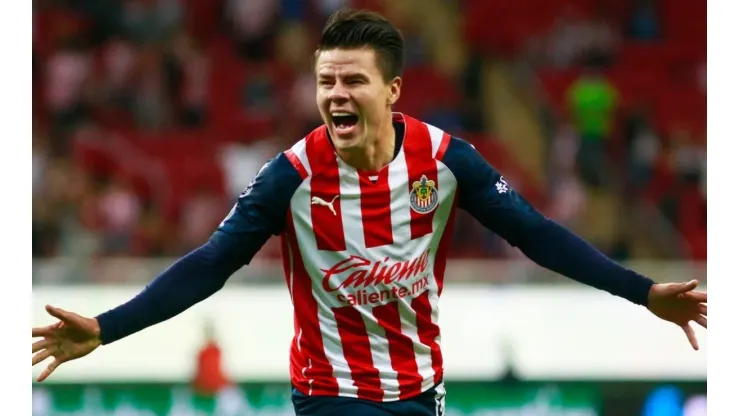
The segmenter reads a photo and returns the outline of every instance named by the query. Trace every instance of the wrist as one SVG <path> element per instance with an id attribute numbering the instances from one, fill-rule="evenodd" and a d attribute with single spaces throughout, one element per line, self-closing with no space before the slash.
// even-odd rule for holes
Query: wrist
<path id="1" fill-rule="evenodd" d="M 92 322 L 92 330 L 95 341 L 98 346 L 103 344 L 103 341 L 101 327 L 100 323 L 97 317 L 93 318 L 91 318 Z"/>

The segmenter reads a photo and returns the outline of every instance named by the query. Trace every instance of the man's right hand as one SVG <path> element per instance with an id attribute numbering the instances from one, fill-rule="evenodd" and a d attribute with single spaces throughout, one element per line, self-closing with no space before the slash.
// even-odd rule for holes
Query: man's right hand
<path id="1" fill-rule="evenodd" d="M 54 357 L 54 361 L 38 376 L 37 381 L 42 382 L 60 365 L 65 362 L 86 356 L 101 345 L 99 322 L 94 318 L 89 318 L 51 306 L 47 305 L 45 309 L 51 315 L 60 321 L 47 327 L 32 328 L 32 338 L 43 337 L 32 344 L 32 367 L 50 357 Z"/>

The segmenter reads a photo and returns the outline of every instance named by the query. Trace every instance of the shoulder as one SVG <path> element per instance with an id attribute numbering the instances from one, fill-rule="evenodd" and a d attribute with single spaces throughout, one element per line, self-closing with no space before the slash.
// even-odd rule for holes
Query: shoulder
<path id="1" fill-rule="evenodd" d="M 322 124 L 296 143 L 290 148 L 283 152 L 285 156 L 304 179 L 314 175 L 323 167 L 334 162 L 335 154 L 327 133 L 326 126 Z"/>
<path id="2" fill-rule="evenodd" d="M 459 137 L 451 136 L 445 147 L 443 154 L 440 155 L 439 160 L 445 167 L 451 171 L 460 184 L 477 184 L 474 186 L 481 186 L 485 183 L 489 183 L 495 179 L 496 181 L 500 174 L 474 146 L 473 144 Z"/>
<path id="3" fill-rule="evenodd" d="M 446 146 L 443 154 L 441 155 L 440 160 L 454 162 L 460 159 L 464 160 L 473 157 L 480 157 L 479 153 L 473 144 L 459 137 L 451 136 Z"/>
<path id="4" fill-rule="evenodd" d="M 398 118 L 403 120 L 405 127 L 404 148 L 405 152 L 420 156 L 429 157 L 440 160 L 444 157 L 451 139 L 451 135 L 439 128 L 429 123 L 427 123 L 405 114 L 395 113 L 394 120 Z"/>

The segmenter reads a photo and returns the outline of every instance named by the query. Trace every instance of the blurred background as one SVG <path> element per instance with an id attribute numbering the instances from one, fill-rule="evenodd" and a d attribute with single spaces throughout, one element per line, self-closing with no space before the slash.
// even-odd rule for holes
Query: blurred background
<path id="1" fill-rule="evenodd" d="M 681 0 L 199 0 L 33 0 L 33 248 L 34 322 L 44 322 L 41 305 L 50 299 L 95 314 L 126 299 L 178 257 L 205 242 L 262 164 L 320 124 L 310 58 L 327 16 L 340 7 L 353 6 L 380 11 L 402 30 L 407 43 L 407 63 L 401 99 L 395 108 L 472 142 L 515 188 L 545 214 L 577 232 L 613 258 L 661 282 L 706 276 L 706 2 Z M 52 385 L 34 386 L 34 415 L 58 415 L 86 411 L 96 415 L 291 414 L 284 374 L 266 368 L 262 378 L 230 368 L 220 354 L 238 357 L 251 347 L 222 334 L 230 315 L 205 307 L 214 321 L 188 311 L 178 333 L 152 329 L 151 339 L 186 337 L 181 349 L 137 366 L 122 349 L 119 365 L 88 370 L 70 365 Z M 449 382 L 448 414 L 524 414 L 530 408 L 544 414 L 645 415 L 697 415 L 706 413 L 706 367 L 698 357 L 693 371 L 645 370 L 633 358 L 643 346 L 626 351 L 620 375 L 610 376 L 608 353 L 586 367 L 605 366 L 594 374 L 558 372 L 522 374 L 506 351 L 522 349 L 514 332 L 498 348 L 495 373 L 468 377 L 461 369 Z M 462 212 L 458 217 L 446 278 L 450 287 L 483 287 L 487 290 L 555 290 L 564 301 L 581 292 L 578 285 L 540 269 Z M 263 290 L 285 294 L 277 239 L 272 239 L 251 265 L 234 275 L 224 291 Z M 681 363 L 684 344 L 677 351 L 653 348 L 655 356 Z M 264 341 L 287 363 L 287 343 L 265 336 Z M 161 358 L 176 357 L 171 374 L 152 375 Z M 645 342 L 649 328 L 631 329 L 633 342 Z M 595 317 L 585 314 L 571 324 L 585 329 Z M 472 336 L 486 337 L 497 330 L 481 326 Z M 120 342 L 137 351 L 136 337 Z M 684 343 L 680 333 L 663 344 Z M 524 322 L 512 331 L 532 332 Z M 448 326 L 458 326 L 457 316 L 450 316 Z"/>

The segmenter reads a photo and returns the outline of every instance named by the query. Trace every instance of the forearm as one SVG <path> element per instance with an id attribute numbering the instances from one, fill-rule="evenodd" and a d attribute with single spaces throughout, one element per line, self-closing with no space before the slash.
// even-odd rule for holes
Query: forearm
<path id="1" fill-rule="evenodd" d="M 611 293 L 643 306 L 647 305 L 648 294 L 653 283 L 652 280 L 624 267 L 613 261 L 581 238 L 554 222 L 548 220 L 542 223 L 519 247 L 525 255 L 539 265 L 577 281 Z"/>
<path id="2" fill-rule="evenodd" d="M 229 276 L 240 267 L 240 263 L 223 255 L 212 241 L 180 259 L 152 281 L 147 287 L 131 300 L 98 316 L 102 344 L 108 344 L 174 317 L 194 305 L 207 298 L 222 288 Z"/>

